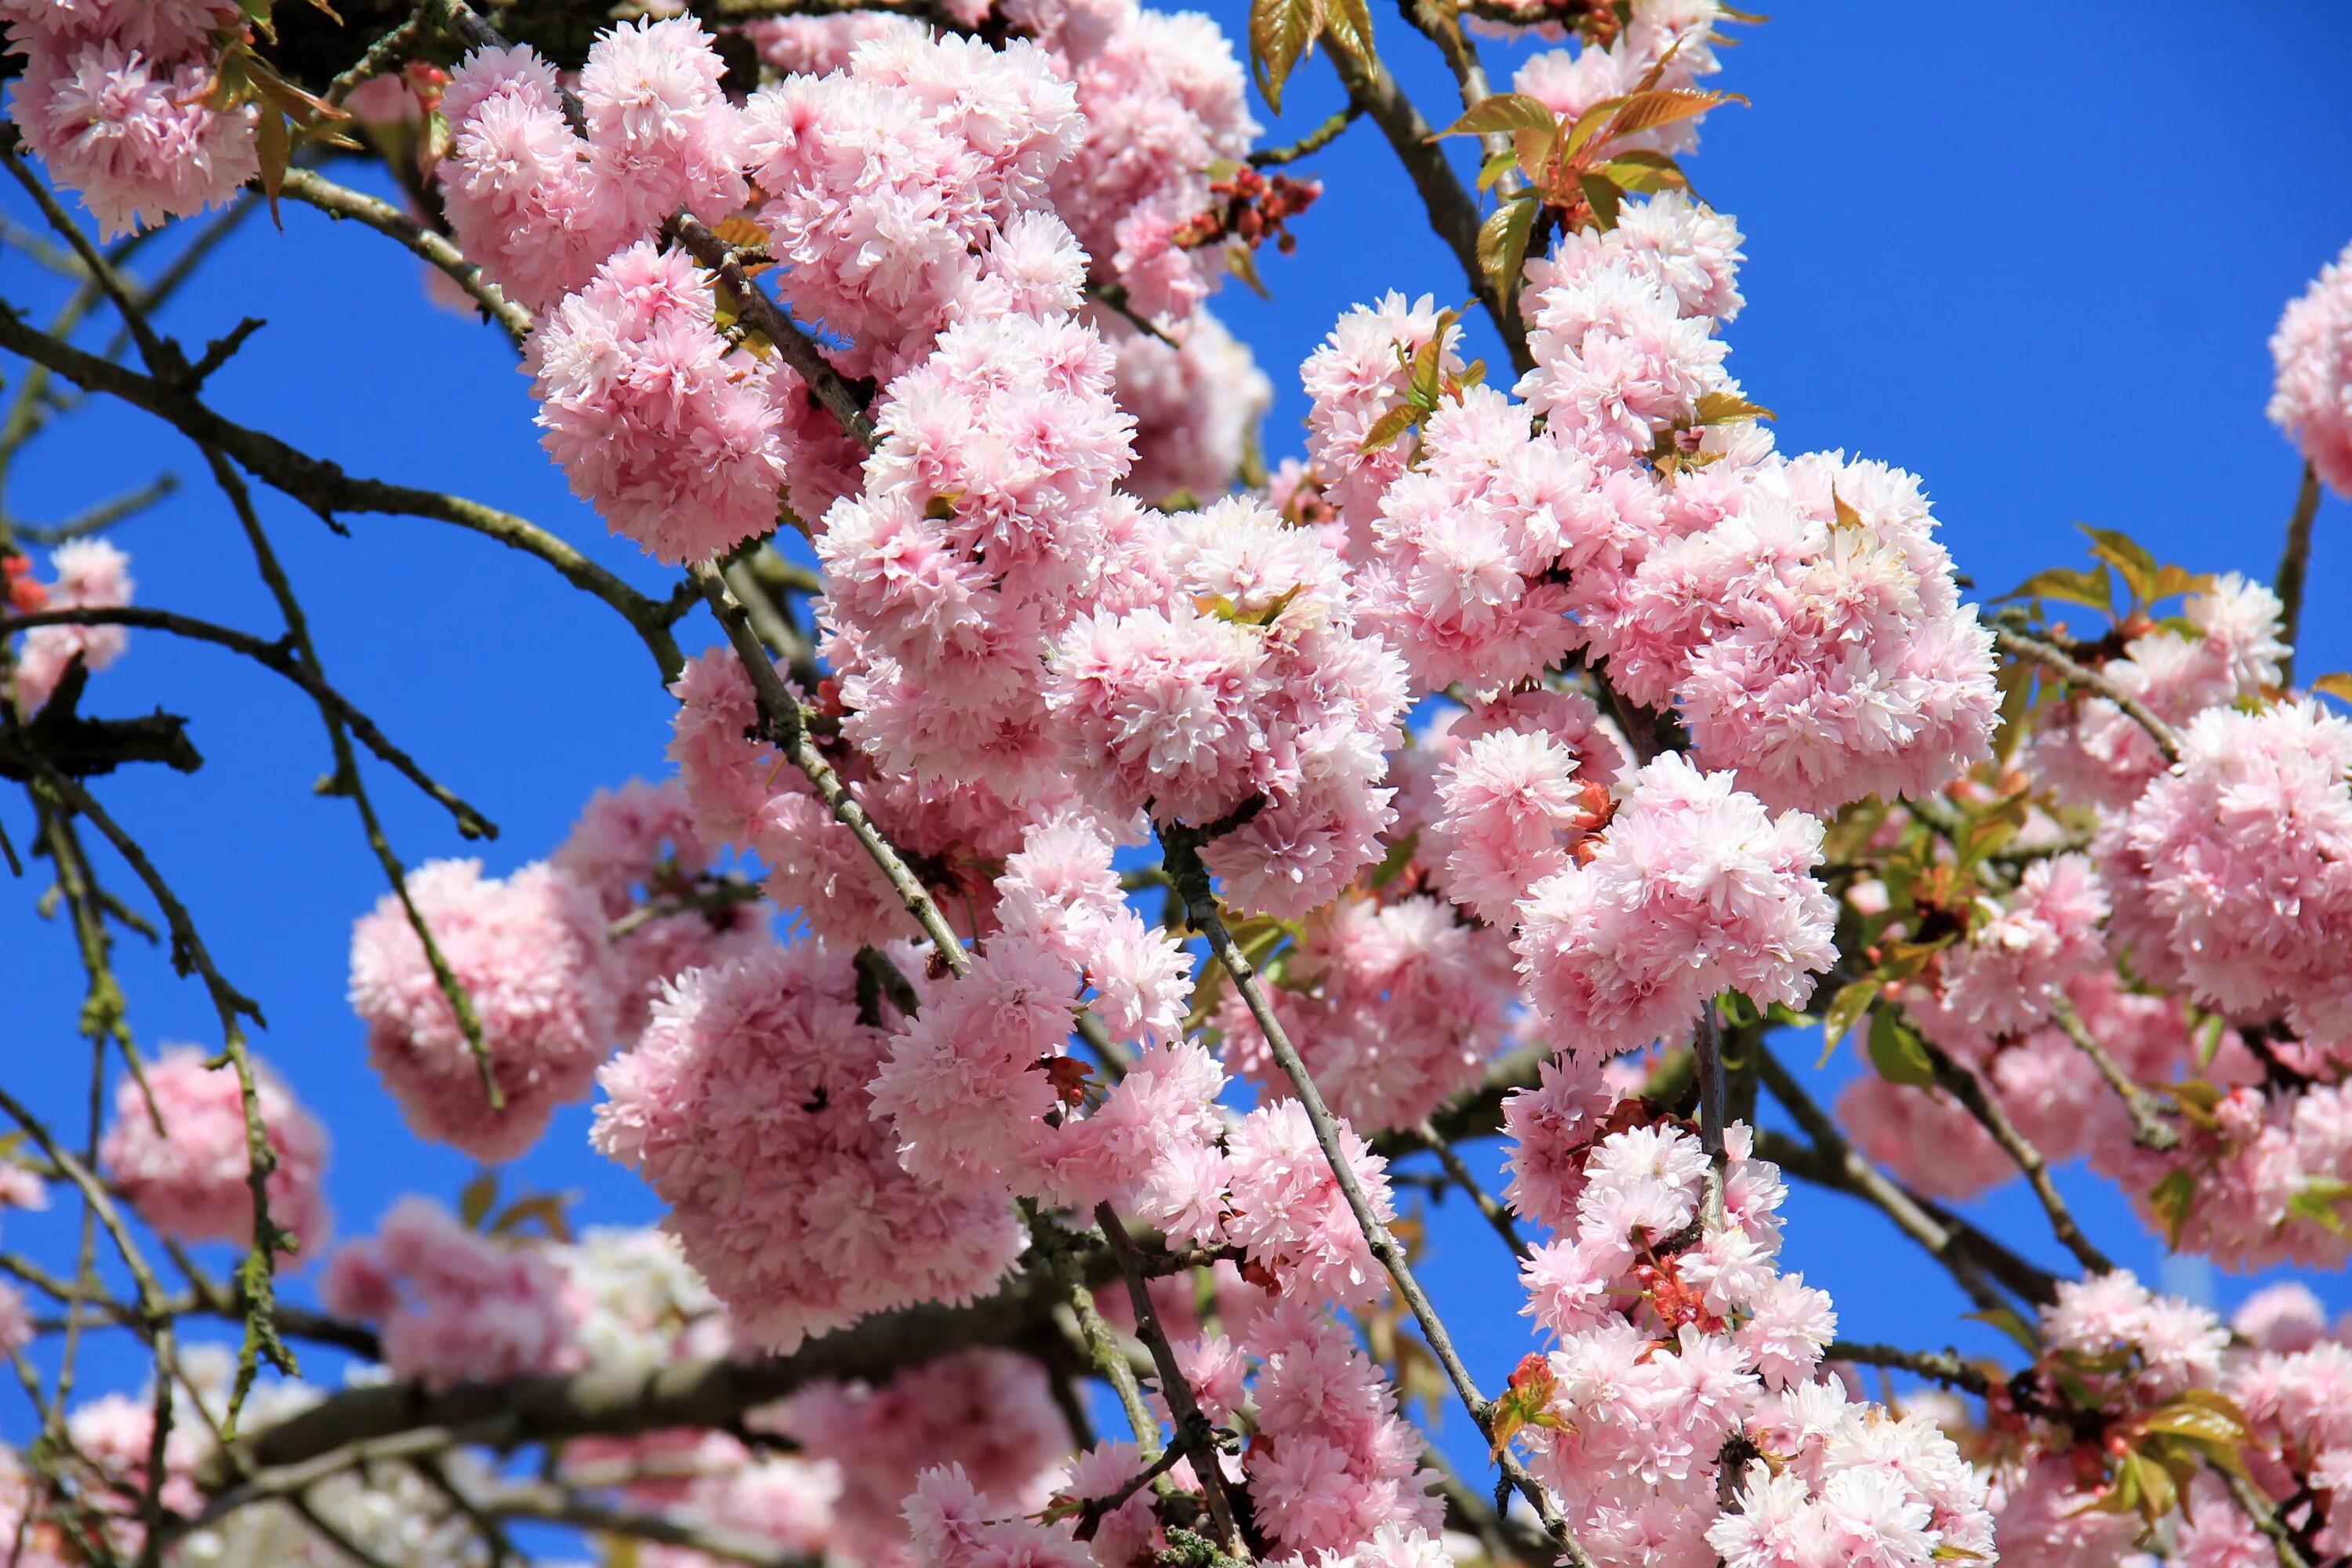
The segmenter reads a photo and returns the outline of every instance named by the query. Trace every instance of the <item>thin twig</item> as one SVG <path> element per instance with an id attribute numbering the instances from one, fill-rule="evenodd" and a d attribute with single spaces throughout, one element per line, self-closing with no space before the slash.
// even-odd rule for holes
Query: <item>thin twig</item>
<path id="1" fill-rule="evenodd" d="M 16 531 L 26 541 L 46 546 L 53 546 L 103 531 L 165 500 L 178 490 L 177 477 L 165 471 L 138 489 L 93 505 L 58 524 L 47 526 L 18 524 Z"/>
<path id="2" fill-rule="evenodd" d="M 684 663 L 670 629 L 677 613 L 643 595 L 568 543 L 525 520 L 461 497 L 349 476 L 337 463 L 310 456 L 271 436 L 232 423 L 190 395 L 72 346 L 24 322 L 13 310 L 0 305 L 0 348 L 38 363 L 85 390 L 110 395 L 163 419 L 202 445 L 219 448 L 249 472 L 331 521 L 338 512 L 407 515 L 450 522 L 538 557 L 626 618 L 661 666 L 665 682 L 675 679 Z"/>
<path id="3" fill-rule="evenodd" d="M 1253 1552 L 1242 1535 L 1240 1518 L 1227 1492 L 1214 1431 L 1194 1397 L 1158 1315 L 1136 1247 L 1110 1203 L 1098 1204 L 1094 1214 L 1119 1266 L 1137 1320 L 1138 1335 L 1152 1356 L 1162 1394 L 1171 1411 L 1176 1447 L 1184 1451 L 1202 1487 L 1214 1539 L 1226 1554 L 1247 1561 Z"/>
<path id="4" fill-rule="evenodd" d="M 1994 627 L 1995 645 L 2005 653 L 2036 661 L 2058 675 L 2066 683 L 2109 700 L 2146 730 L 2168 764 L 2179 761 L 2179 739 L 2171 727 L 2137 700 L 2103 674 L 2089 669 L 2050 643 L 2004 626 Z"/>
<path id="5" fill-rule="evenodd" d="M 683 210 L 671 217 L 668 228 L 695 258 L 716 274 L 722 285 L 736 298 L 744 321 L 765 334 L 844 431 L 869 449 L 877 444 L 877 432 L 866 410 L 869 397 L 851 385 L 825 358 L 813 339 L 745 272 L 735 247 Z"/>
<path id="6" fill-rule="evenodd" d="M 2067 1037 L 2089 1059 L 2123 1104 L 2133 1123 L 2135 1144 L 2153 1152 L 2166 1152 L 2179 1146 L 2179 1133 L 2159 1117 L 2163 1102 L 2131 1079 L 2095 1037 L 2065 995 L 2054 994 L 2051 1002 L 2053 1016 Z"/>
<path id="7" fill-rule="evenodd" d="M 1480 1183 L 1458 1152 L 1426 1118 L 1412 1130 L 1423 1148 L 1433 1154 L 1454 1184 L 1470 1198 L 1516 1258 L 1524 1261 L 1529 1255 L 1529 1247 L 1518 1230 L 1510 1212 Z"/>
<path id="8" fill-rule="evenodd" d="M 310 662 L 289 650 L 286 645 L 173 612 L 140 606 L 92 607 L 44 610 L 19 616 L 0 618 L 0 638 L 46 625 L 114 625 L 157 631 L 224 647 L 264 667 L 299 687 L 374 753 L 450 813 L 464 837 L 495 839 L 499 831 L 495 823 L 425 772 L 403 749 L 390 742 L 365 714 L 325 680 Z"/>
<path id="9" fill-rule="evenodd" d="M 1962 1242 L 1959 1231 L 1943 1222 L 1859 1154 L 1775 1055 L 1759 1043 L 1755 1050 L 1762 1081 L 1811 1142 L 1811 1153 L 1823 1180 L 1872 1204 L 1940 1264 L 1980 1310 L 2000 1310 L 2010 1305 L 1982 1263 Z M 1792 1173 L 1806 1174 L 1807 1168 L 1774 1146 L 1778 1136 L 1765 1131 L 1759 1133 L 1759 1150 Z"/>
<path id="10" fill-rule="evenodd" d="M 1285 165 L 1310 156 L 1334 142 L 1366 110 L 1363 103 L 1351 98 L 1349 103 L 1334 112 L 1314 130 L 1296 142 L 1284 146 L 1258 149 L 1248 155 L 1250 165 L 1262 168 Z"/>
<path id="11" fill-rule="evenodd" d="M 1974 1071 L 1923 1036 L 1920 1044 L 1932 1068 L 1937 1083 L 1954 1097 L 1998 1143 L 2025 1176 L 2048 1219 L 2054 1236 L 2092 1276 L 2114 1272 L 2115 1265 L 2084 1233 L 2056 1186 L 2042 1153 L 2018 1129 Z"/>
<path id="12" fill-rule="evenodd" d="M 504 330 L 519 352 L 533 329 L 531 312 L 511 300 L 451 242 L 400 209 L 373 196 L 344 187 L 299 166 L 287 169 L 279 194 L 327 213 L 331 217 L 356 221 L 394 239 L 451 279 Z"/>
<path id="13" fill-rule="evenodd" d="M 1980 1396 L 1990 1394 L 1996 1381 L 1950 1350 L 1940 1352 L 1919 1352 L 1874 1343 L 1839 1340 L 1829 1343 L 1824 1352 L 1824 1361 L 1874 1365 L 1904 1371 Z"/>

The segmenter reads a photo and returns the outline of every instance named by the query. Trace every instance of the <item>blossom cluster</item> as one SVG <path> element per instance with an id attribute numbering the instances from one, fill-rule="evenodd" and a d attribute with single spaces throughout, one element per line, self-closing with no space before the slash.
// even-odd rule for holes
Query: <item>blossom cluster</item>
<path id="1" fill-rule="evenodd" d="M 217 37 L 241 29 L 245 18 L 231 0 L 11 0 L 0 8 L 9 52 L 24 58 L 10 97 L 11 116 L 27 148 L 43 159 L 56 183 L 79 193 L 108 237 L 224 204 L 258 172 L 257 109 L 213 107 Z"/>
<path id="2" fill-rule="evenodd" d="M 135 585 L 128 572 L 129 555 L 107 540 L 91 539 L 68 542 L 51 552 L 53 580 L 45 584 L 31 575 L 29 560 L 20 555 L 6 556 L 10 608 L 26 613 L 54 610 L 122 608 L 130 604 Z M 13 691 L 16 711 L 27 719 L 40 712 L 77 659 L 88 672 L 102 670 L 121 656 L 128 645 L 128 629 L 121 626 L 61 623 L 32 627 L 14 652 Z"/>

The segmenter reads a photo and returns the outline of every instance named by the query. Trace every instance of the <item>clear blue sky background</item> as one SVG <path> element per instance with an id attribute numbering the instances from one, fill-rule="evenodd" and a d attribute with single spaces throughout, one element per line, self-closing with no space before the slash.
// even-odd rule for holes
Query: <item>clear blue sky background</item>
<path id="1" fill-rule="evenodd" d="M 2262 416 L 2271 372 L 2264 342 L 2282 307 L 2352 235 L 2352 12 L 2330 0 L 1946 6 L 1799 0 L 1727 54 L 1722 83 L 1754 101 L 1714 115 L 1689 172 L 1748 234 L 1747 310 L 1728 331 L 1734 367 L 1791 451 L 1840 446 L 1924 474 L 1958 562 L 1988 596 L 2080 550 L 2075 521 L 2124 529 L 2191 569 L 2272 574 L 2298 462 Z M 500 874 L 549 851 L 593 787 L 660 773 L 670 702 L 627 628 L 532 560 L 429 521 L 359 516 L 341 539 L 297 507 L 265 493 L 263 506 L 310 610 L 331 677 L 504 831 L 495 844 L 463 846 L 445 817 L 378 767 L 372 774 L 396 847 L 411 860 L 478 852 Z M 187 712 L 208 766 L 193 780 L 150 769 L 99 782 L 100 794 L 181 889 L 226 973 L 266 1006 L 261 1048 L 338 1136 L 330 1187 L 345 1234 L 362 1232 L 400 1192 L 456 1194 L 467 1162 L 408 1137 L 373 1079 L 343 993 L 349 926 L 383 891 L 349 805 L 310 793 L 329 755 L 312 709 L 287 685 L 220 652 L 136 633 L 128 657 L 92 684 L 93 710 Z M 289 205 L 283 233 L 250 223 L 171 311 L 167 325 L 193 345 L 256 313 L 270 323 L 208 390 L 217 408 L 364 474 L 445 488 L 528 514 L 646 585 L 660 575 L 573 500 L 535 444 L 526 385 L 496 332 L 425 304 L 416 263 L 388 242 Z M 1277 384 L 1268 455 L 1300 450 L 1297 365 L 1348 306 L 1391 288 L 1459 299 L 1459 268 L 1426 233 L 1389 148 L 1362 122 L 1312 164 L 1328 194 L 1297 226 L 1298 256 L 1265 260 L 1271 303 L 1229 289 L 1217 306 Z M 188 481 L 179 497 L 122 529 L 141 600 L 275 635 L 276 616 L 194 452 L 168 429 L 113 406 L 92 406 L 34 448 L 8 486 L 10 516 L 51 521 L 168 468 Z M 1801 1191 L 1791 1206 L 1790 1262 L 1831 1289 L 1855 1336 L 1998 1351 L 1941 1275 L 1864 1210 Z M 0 877 L 0 1075 L 65 1126 L 77 1125 L 87 1059 L 74 1032 L 81 984 L 68 929 L 31 912 L 37 886 Z M 1458 1200 L 1434 1226 L 1428 1271 L 1490 1384 L 1527 1349 L 1507 1256 Z M 585 1107 L 568 1111 L 510 1181 L 583 1192 L 585 1218 L 651 1220 L 647 1193 L 585 1149 Z M 2331 498 L 2320 515 L 2303 671 L 2352 668 L 2352 507 Z M 141 1041 L 217 1043 L 204 994 L 132 939 L 119 955 Z M 1449 118 L 1451 88 L 1427 46 L 1382 9 L 1382 52 L 1437 122 Z M 2158 1253 L 2103 1183 L 2068 1175 L 2094 1231 L 2122 1259 L 2153 1276 Z M 1268 140 L 1294 140 L 1337 103 L 1326 65 L 1310 61 Z M 2032 1205 L 2014 1185 L 1979 1211 L 2036 1257 L 2060 1261 Z M 68 1227 L 59 1215 L 6 1217 L 5 1243 L 62 1260 Z M 0 291 L 21 304 L 53 292 L 36 267 L 0 256 Z M 32 823 L 16 793 L 0 794 L 0 822 L 21 847 Z M 125 1345 L 100 1363 L 126 1383 L 140 1367 Z M 22 1405 L 0 1405 L 0 1434 L 25 1435 Z M 1217 0 L 1216 17 L 1239 37 L 1241 0 Z M 1853 1068 L 1843 1060 L 1815 1075 L 1825 1095 Z M 2225 1305 L 2252 1287 L 2228 1278 L 2210 1285 Z M 2339 1309 L 2352 1295 L 2331 1277 L 2314 1283 Z M 1446 1433 L 1474 1460 L 1466 1422 Z"/>

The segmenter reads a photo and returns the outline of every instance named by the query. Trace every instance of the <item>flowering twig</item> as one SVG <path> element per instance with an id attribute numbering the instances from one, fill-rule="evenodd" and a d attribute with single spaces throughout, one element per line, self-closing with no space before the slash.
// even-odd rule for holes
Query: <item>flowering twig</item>
<path id="1" fill-rule="evenodd" d="M 2080 664 L 2053 645 L 2002 626 L 1994 627 L 1995 645 L 2004 653 L 2039 662 L 2071 685 L 2109 700 L 2146 730 L 2168 763 L 2178 763 L 2180 753 L 2178 735 L 2168 723 L 2108 678 Z"/>
<path id="2" fill-rule="evenodd" d="M 1534 366 L 1515 297 L 1498 292 L 1479 258 L 1478 237 L 1483 220 L 1475 203 L 1464 186 L 1443 148 L 1433 140 L 1434 132 L 1389 71 L 1378 60 L 1361 61 L 1345 48 L 1328 50 L 1350 99 L 1380 126 L 1421 196 L 1433 230 L 1454 253 L 1476 298 L 1483 302 L 1496 324 L 1516 373 L 1524 374 Z"/>
<path id="3" fill-rule="evenodd" d="M 2179 1147 L 2179 1131 L 2160 1119 L 2161 1100 L 2146 1090 L 2129 1077 L 2088 1027 L 2068 998 L 2060 994 L 2052 999 L 2053 1016 L 2072 1042 L 2086 1056 L 2123 1104 L 2134 1126 L 2134 1142 L 2139 1146 L 2158 1153 Z"/>
<path id="4" fill-rule="evenodd" d="M 1162 826 L 1159 832 L 1169 873 L 1195 928 L 1202 932 L 1242 997 L 1309 1119 L 1325 1158 L 1373 1257 L 1387 1271 L 1482 1436 L 1487 1438 L 1505 1479 L 1532 1505 L 1559 1552 L 1560 1561 L 1573 1568 L 1591 1568 L 1591 1560 L 1570 1530 L 1556 1501 L 1507 1446 L 1495 1444 L 1491 1407 L 1462 1361 L 1443 1321 L 1413 1274 L 1401 1246 L 1375 1213 L 1340 1142 L 1339 1127 L 1258 982 L 1258 974 L 1224 924 L 1200 848 L 1208 836 L 1201 829 Z"/>

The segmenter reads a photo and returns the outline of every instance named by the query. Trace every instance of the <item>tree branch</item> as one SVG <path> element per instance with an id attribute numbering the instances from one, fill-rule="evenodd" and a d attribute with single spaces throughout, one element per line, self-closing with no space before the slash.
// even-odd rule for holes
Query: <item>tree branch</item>
<path id="1" fill-rule="evenodd" d="M 1441 1318 L 1413 1274 L 1400 1245 L 1376 1215 L 1340 1142 L 1339 1127 L 1259 984 L 1257 973 L 1226 928 L 1200 849 L 1210 835 L 1199 828 L 1162 826 L 1158 829 L 1167 869 L 1194 927 L 1202 932 L 1242 997 L 1307 1115 L 1324 1155 L 1372 1255 L 1387 1271 L 1477 1428 L 1488 1439 L 1505 1479 L 1532 1505 L 1569 1568 L 1591 1568 L 1591 1561 L 1550 1495 L 1506 1445 L 1495 1444 L 1491 1408 L 1462 1361 Z"/>
<path id="2" fill-rule="evenodd" d="M 1995 645 L 2003 652 L 2040 663 L 2071 685 L 2111 701 L 2148 732 L 2168 763 L 2179 762 L 2179 738 L 2168 723 L 2106 677 L 2082 665 L 2055 646 L 2005 626 L 1995 626 Z"/>
<path id="3" fill-rule="evenodd" d="M 2281 561 L 2275 577 L 2275 589 L 2281 604 L 2281 639 L 2289 650 L 2281 660 L 2281 683 L 2291 686 L 2315 523 L 2321 499 L 2321 487 L 2315 466 L 2307 459 L 2303 467 L 2296 502 L 2289 520 Z"/>

